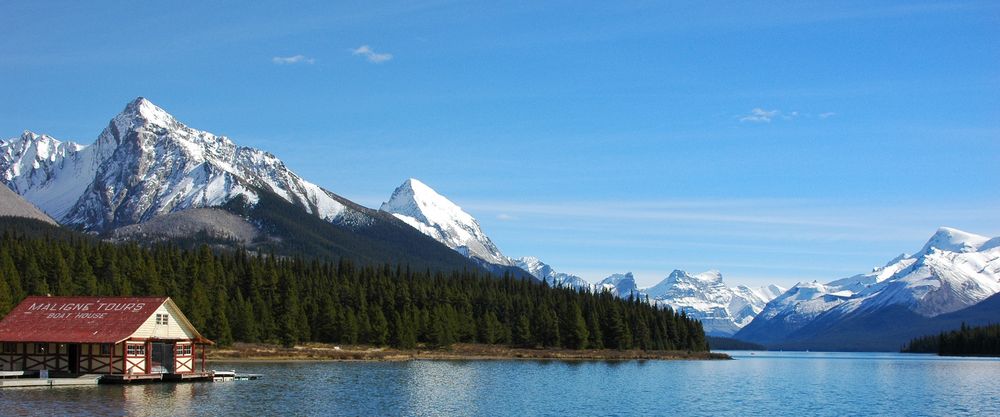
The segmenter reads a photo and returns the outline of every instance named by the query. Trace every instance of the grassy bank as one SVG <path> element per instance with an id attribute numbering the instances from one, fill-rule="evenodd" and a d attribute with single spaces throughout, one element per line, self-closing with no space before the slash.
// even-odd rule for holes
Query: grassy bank
<path id="1" fill-rule="evenodd" d="M 447 348 L 403 350 L 385 347 L 357 346 L 346 346 L 312 343 L 288 348 L 276 345 L 236 343 L 232 346 L 221 348 L 210 348 L 206 358 L 211 361 L 250 361 L 269 362 L 292 361 L 394 361 L 417 360 L 618 360 L 707 360 L 732 359 L 727 355 L 719 353 L 675 351 L 610 350 L 528 349 L 491 345 L 469 344 L 455 344 Z"/>

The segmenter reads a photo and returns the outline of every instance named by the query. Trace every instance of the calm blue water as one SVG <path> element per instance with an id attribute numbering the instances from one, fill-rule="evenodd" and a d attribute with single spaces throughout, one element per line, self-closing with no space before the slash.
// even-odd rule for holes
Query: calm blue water
<path id="1" fill-rule="evenodd" d="M 598 415 L 607 416 L 690 415 L 721 416 L 904 415 L 909 416 L 1000 415 L 1000 360 L 943 358 L 925 355 L 825 353 L 734 352 L 735 361 L 551 362 L 519 361 L 424 361 L 393 363 L 352 363 L 214 364 L 214 368 L 266 374 L 266 380 L 253 381 L 50 389 L 0 389 L 0 415 L 244 415 L 447 416 Z"/>

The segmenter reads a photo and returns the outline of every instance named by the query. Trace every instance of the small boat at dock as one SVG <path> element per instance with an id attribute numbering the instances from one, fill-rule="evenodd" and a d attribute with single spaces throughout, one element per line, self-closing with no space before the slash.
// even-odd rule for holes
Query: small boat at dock
<path id="1" fill-rule="evenodd" d="M 213 382 L 239 381 L 244 380 L 255 380 L 260 379 L 264 376 L 260 374 L 246 374 L 238 373 L 234 370 L 228 371 L 222 371 L 214 370 L 213 373 Z"/>

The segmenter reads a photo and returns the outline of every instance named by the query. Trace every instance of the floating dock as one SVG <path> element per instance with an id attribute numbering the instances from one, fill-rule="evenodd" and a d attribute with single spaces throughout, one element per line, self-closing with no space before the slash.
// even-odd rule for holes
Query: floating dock
<path id="1" fill-rule="evenodd" d="M 0 388 L 37 387 L 65 387 L 96 386 L 100 384 L 138 384 L 171 382 L 175 383 L 184 382 L 217 382 L 251 380 L 261 379 L 264 375 L 258 374 L 243 374 L 232 371 L 221 371 L 199 372 L 180 374 L 88 374 L 76 376 L 40 377 L 37 372 L 32 374 L 19 371 L 0 372 Z"/>
<path id="2" fill-rule="evenodd" d="M 97 386 L 104 375 L 96 374 L 86 374 L 70 378 L 26 378 L 22 377 L 16 378 L 10 378 L 16 375 L 9 375 L 3 376 L 0 380 L 0 388 L 31 387 L 58 387 L 91 386 Z M 18 376 L 23 375 L 23 372 L 18 372 Z M 14 372 L 4 372 L 4 374 L 11 374 Z"/>

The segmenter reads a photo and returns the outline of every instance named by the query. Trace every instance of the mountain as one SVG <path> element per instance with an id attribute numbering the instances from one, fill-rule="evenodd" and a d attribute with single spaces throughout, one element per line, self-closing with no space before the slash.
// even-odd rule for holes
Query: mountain
<path id="1" fill-rule="evenodd" d="M 734 336 L 739 339 L 784 348 L 835 349 L 853 349 L 860 346 L 893 350 L 900 348 L 895 343 L 899 339 L 888 336 L 910 327 L 920 328 L 931 319 L 969 308 L 1000 292 L 1000 238 L 992 239 L 950 228 L 940 228 L 915 255 L 901 255 L 869 273 L 861 274 L 824 284 L 816 282 L 798 284 L 768 304 L 756 319 Z"/>
<path id="2" fill-rule="evenodd" d="M 633 275 L 630 271 L 623 274 L 618 273 L 610 275 L 599 282 L 595 286 L 595 291 L 608 291 L 622 298 L 635 297 L 637 298 L 645 296 L 639 291 Z"/>
<path id="3" fill-rule="evenodd" d="M 190 232 L 213 241 L 224 240 L 243 245 L 252 233 L 248 247 L 281 254 L 337 258 L 346 256 L 358 262 L 408 264 L 413 267 L 446 270 L 479 269 L 478 266 L 387 213 L 365 208 L 299 177 L 274 155 L 257 149 L 235 145 L 229 138 L 191 128 L 141 96 L 127 105 L 123 111 L 114 117 L 93 144 L 84 146 L 29 132 L 0 143 L 0 175 L 6 185 L 65 226 L 106 236 L 144 241 L 169 240 Z M 221 219 L 243 231 L 234 235 L 219 234 L 219 225 L 211 225 Z M 221 213 L 185 212 L 198 208 L 218 208 L 239 219 Z M 254 233 L 247 232 L 247 224 L 256 229 Z"/>
<path id="4" fill-rule="evenodd" d="M 144 98 L 138 98 L 112 119 L 93 145 L 83 146 L 70 142 L 63 143 L 48 136 L 26 132 L 19 138 L 0 144 L 3 156 L 0 165 L 6 184 L 64 225 L 75 226 L 88 231 L 103 232 L 117 227 L 143 222 L 158 215 L 198 207 L 220 206 L 240 195 L 252 202 L 259 198 L 259 190 L 269 191 L 315 215 L 332 222 L 359 221 L 346 211 L 343 199 L 297 176 L 272 154 L 252 148 L 238 146 L 226 137 L 190 128 Z"/>
<path id="5" fill-rule="evenodd" d="M 667 306 L 701 320 L 708 334 L 730 336 L 748 323 L 763 309 L 767 302 L 785 290 L 776 286 L 753 289 L 743 286 L 731 288 L 724 285 L 720 273 L 713 271 L 692 276 L 677 270 L 656 286 L 642 289 L 637 286 L 633 275 L 629 273 L 612 275 L 594 285 L 577 276 L 556 271 L 537 257 L 524 257 L 512 259 L 505 256 L 482 230 L 477 220 L 454 203 L 417 179 L 409 179 L 394 190 L 390 199 L 381 205 L 380 210 L 391 214 L 418 230 L 470 258 L 479 260 L 486 265 L 515 266 L 552 285 L 590 291 L 608 291 L 624 298 L 631 296 L 646 298 L 658 305 Z"/>
<path id="6" fill-rule="evenodd" d="M 651 287 L 640 290 L 655 303 L 671 307 L 701 321 L 707 334 L 715 336 L 731 336 L 752 321 L 756 315 L 762 311 L 767 303 L 784 290 L 775 285 L 754 289 L 745 286 L 729 287 L 724 284 L 722 274 L 714 270 L 692 275 L 680 270 L 675 270 L 661 282 Z"/>
<path id="7" fill-rule="evenodd" d="M 555 271 L 550 265 L 546 264 L 536 257 L 522 257 L 514 259 L 515 265 L 531 274 L 538 279 L 547 282 L 552 286 L 563 287 L 567 287 L 592 291 L 595 287 L 585 280 L 577 276 Z"/>
<path id="8" fill-rule="evenodd" d="M 29 202 L 25 200 L 19 195 L 15 193 L 5 186 L 0 186 L 0 216 L 19 217 L 39 220 L 52 225 L 57 225 L 56 222 Z"/>
<path id="9" fill-rule="evenodd" d="M 455 204 L 425 184 L 411 177 L 394 190 L 389 200 L 381 205 L 380 210 L 391 214 L 416 229 L 468 257 L 478 259 L 490 264 L 511 266 L 515 264 L 511 259 L 503 255 L 481 228 L 478 221 Z"/>

